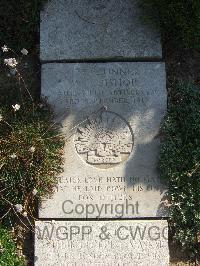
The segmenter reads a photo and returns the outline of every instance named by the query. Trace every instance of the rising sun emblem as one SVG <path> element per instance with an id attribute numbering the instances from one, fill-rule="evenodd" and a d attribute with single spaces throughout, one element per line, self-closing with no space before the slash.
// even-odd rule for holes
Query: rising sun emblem
<path id="1" fill-rule="evenodd" d="M 129 156 L 132 151 L 133 147 L 133 133 L 130 125 L 126 122 L 124 118 L 113 112 L 103 110 L 105 111 L 98 112 L 98 113 L 95 117 L 89 118 L 85 122 L 85 123 L 78 127 L 75 137 L 75 147 L 77 152 L 87 163 L 95 166 L 101 168 L 108 168 L 118 164 L 126 160 Z"/>

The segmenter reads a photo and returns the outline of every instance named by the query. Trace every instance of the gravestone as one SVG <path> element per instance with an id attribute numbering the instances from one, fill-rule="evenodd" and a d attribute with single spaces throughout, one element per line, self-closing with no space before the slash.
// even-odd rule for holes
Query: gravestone
<path id="1" fill-rule="evenodd" d="M 59 177 L 58 185 L 51 197 L 43 199 L 39 212 L 39 219 L 36 223 L 35 246 L 35 265 L 70 266 L 102 265 L 109 266 L 119 265 L 142 266 L 169 266 L 168 230 L 167 213 L 165 208 L 166 188 L 160 179 L 158 168 L 160 141 L 160 127 L 166 111 L 167 100 L 165 66 L 163 62 L 159 31 L 152 22 L 146 24 L 144 11 L 140 6 L 141 1 L 133 0 L 50 0 L 41 13 L 40 42 L 40 56 L 42 63 L 42 94 L 55 111 L 55 122 L 60 124 L 61 130 L 66 142 L 64 150 L 64 171 Z"/>
<path id="2" fill-rule="evenodd" d="M 162 53 L 159 30 L 151 22 L 147 24 L 144 20 L 146 16 L 145 12 L 139 6 L 140 1 L 126 0 L 58 0 L 51 1 L 45 6 L 44 10 L 41 14 L 40 45 L 41 56 L 41 61 L 62 60 L 110 60 L 155 59 L 161 59 Z"/>
<path id="3" fill-rule="evenodd" d="M 159 133 L 160 125 L 165 113 L 167 100 L 165 78 L 165 68 L 163 63 L 109 63 L 87 64 L 60 64 L 44 64 L 42 68 L 42 93 L 54 109 L 56 116 L 56 121 L 62 125 L 62 132 L 66 140 L 64 173 L 60 177 L 58 186 L 52 197 L 44 201 L 39 213 L 40 218 L 106 218 L 159 217 L 167 216 L 162 203 L 166 190 L 160 180 L 157 168 L 159 152 Z"/>
<path id="4" fill-rule="evenodd" d="M 108 266 L 112 266 L 116 265 L 123 266 L 127 265 L 136 266 L 165 266 L 169 265 L 169 255 L 167 237 L 168 239 L 168 226 L 167 221 L 81 221 L 62 221 L 52 222 L 36 222 L 36 230 L 35 241 L 37 244 L 35 247 L 35 266 L 41 266 L 45 265 L 52 266 L 85 266 L 89 265 Z"/>

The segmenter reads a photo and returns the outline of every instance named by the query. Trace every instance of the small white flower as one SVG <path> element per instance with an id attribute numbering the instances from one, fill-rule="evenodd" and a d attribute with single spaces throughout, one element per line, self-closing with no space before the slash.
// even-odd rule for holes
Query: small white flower
<path id="1" fill-rule="evenodd" d="M 25 211 L 21 214 L 25 217 L 29 216 L 28 215 L 26 211 Z"/>
<path id="2" fill-rule="evenodd" d="M 17 155 L 13 153 L 14 154 L 10 155 L 10 158 L 14 159 L 17 158 Z"/>
<path id="3" fill-rule="evenodd" d="M 0 254 L 3 254 L 5 250 L 4 248 L 0 246 Z"/>
<path id="4" fill-rule="evenodd" d="M 38 192 L 39 191 L 35 188 L 32 192 L 33 195 L 36 196 Z"/>
<path id="5" fill-rule="evenodd" d="M 3 119 L 3 117 L 0 113 L 0 123 Z"/>
<path id="6" fill-rule="evenodd" d="M 16 204 L 15 207 L 16 212 L 21 213 L 23 210 L 23 206 L 20 204 Z"/>
<path id="7" fill-rule="evenodd" d="M 16 105 L 12 105 L 13 108 L 15 112 L 19 110 L 20 109 L 20 105 L 18 104 L 14 104 Z"/>
<path id="8" fill-rule="evenodd" d="M 13 68 L 15 68 L 16 67 L 18 63 L 16 59 L 14 58 L 7 58 L 9 59 L 4 59 L 4 64 L 5 64 L 10 67 Z"/>
<path id="9" fill-rule="evenodd" d="M 9 49 L 5 44 L 2 48 L 3 53 L 4 52 L 8 52 L 9 50 Z"/>
<path id="10" fill-rule="evenodd" d="M 30 147 L 29 151 L 33 153 L 35 152 L 35 147 L 31 146 L 33 147 Z"/>
<path id="11" fill-rule="evenodd" d="M 28 54 L 28 50 L 24 48 L 21 50 L 21 52 L 23 55 L 27 55 Z"/>

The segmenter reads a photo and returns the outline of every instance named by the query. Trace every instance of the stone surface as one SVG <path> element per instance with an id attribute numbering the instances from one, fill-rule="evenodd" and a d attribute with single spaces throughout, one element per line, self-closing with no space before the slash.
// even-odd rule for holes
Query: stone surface
<path id="1" fill-rule="evenodd" d="M 165 78 L 165 67 L 163 63 L 119 63 L 79 64 L 61 64 L 44 64 L 42 68 L 42 93 L 53 107 L 56 114 L 56 119 L 62 126 L 62 131 L 66 139 L 64 172 L 60 178 L 59 184 L 51 198 L 44 200 L 39 212 L 40 218 L 106 218 L 129 217 L 161 217 L 167 215 L 162 202 L 165 197 L 165 187 L 160 182 L 157 169 L 159 152 L 159 132 L 160 124 L 165 113 L 167 100 Z"/>
<path id="2" fill-rule="evenodd" d="M 52 222 L 36 222 L 35 249 L 35 266 L 85 266 L 89 265 L 108 266 L 113 266 L 117 265 L 122 266 L 139 266 L 165 266 L 169 265 L 168 230 L 168 226 L 167 221 L 127 221 L 59 221 L 51 223 Z"/>
<path id="3" fill-rule="evenodd" d="M 125 60 L 153 58 L 162 58 L 162 53 L 159 30 L 154 27 L 151 22 L 144 22 L 146 15 L 138 6 L 137 0 L 51 0 L 46 6 L 44 10 L 41 14 L 40 44 L 41 54 L 41 60 L 96 60 L 100 59 Z"/>

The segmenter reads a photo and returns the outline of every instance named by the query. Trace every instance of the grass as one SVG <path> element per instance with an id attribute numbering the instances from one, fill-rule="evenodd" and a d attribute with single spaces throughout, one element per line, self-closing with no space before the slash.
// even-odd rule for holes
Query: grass
<path id="1" fill-rule="evenodd" d="M 196 256 L 200 252 L 198 238 L 200 235 L 200 205 L 199 201 L 200 189 L 200 92 L 199 87 L 192 84 L 185 84 L 179 83 L 174 85 L 170 92 L 170 97 L 169 110 L 163 126 L 163 133 L 165 137 L 165 140 L 162 144 L 160 167 L 162 177 L 168 182 L 169 188 L 169 197 L 171 217 L 171 228 L 175 239 L 179 241 L 185 249 L 189 249 L 191 256 Z"/>
<path id="2" fill-rule="evenodd" d="M 6 228 L 15 227 L 19 224 L 29 227 L 36 217 L 38 205 L 42 197 L 50 194 L 57 183 L 58 179 L 57 177 L 62 171 L 63 154 L 64 140 L 60 133 L 58 126 L 54 123 L 54 115 L 50 107 L 46 102 L 45 99 L 41 99 L 35 91 L 39 87 L 36 81 L 38 74 L 28 64 L 28 68 L 24 68 L 26 60 L 20 56 L 16 56 L 19 63 L 16 68 L 2 66 L 0 74 L 0 167 L 1 171 L 0 186 L 0 225 L 6 226 Z M 0 265 L 23 265 L 15 263 L 13 256 L 12 258 L 15 264 L 10 263 L 9 257 L 5 257 L 4 260 L 0 256 Z M 5 54 L 5 58 L 12 57 L 12 52 L 10 51 Z M 13 108 L 16 104 L 20 107 L 17 111 Z M 12 75 L 14 69 L 16 73 Z"/>
<path id="3" fill-rule="evenodd" d="M 26 104 L 24 106 L 20 101 L 16 101 L 21 104 L 20 110 L 14 113 L 12 109 L 7 107 L 2 108 L 2 115 L 4 120 L 0 125 L 0 145 L 1 157 L 0 161 L 1 165 L 1 178 L 0 185 L 3 190 L 1 196 L 3 200 L 2 204 L 7 211 L 10 207 L 13 212 L 13 205 L 21 203 L 25 211 L 31 214 L 30 206 L 34 201 L 35 196 L 32 191 L 37 190 L 37 199 L 51 192 L 53 186 L 55 186 L 57 179 L 55 176 L 61 172 L 63 141 L 55 125 L 53 124 L 52 115 L 48 106 L 43 103 L 43 108 L 39 107 L 41 104 L 35 106 L 33 114 L 32 109 L 32 103 L 26 100 Z"/>
<path id="4" fill-rule="evenodd" d="M 17 250 L 16 245 L 13 240 L 12 237 L 11 233 L 6 229 L 0 226 L 0 265 L 3 266 L 22 266 L 24 265 L 24 261 L 23 257 L 19 257 L 17 253 Z"/>

